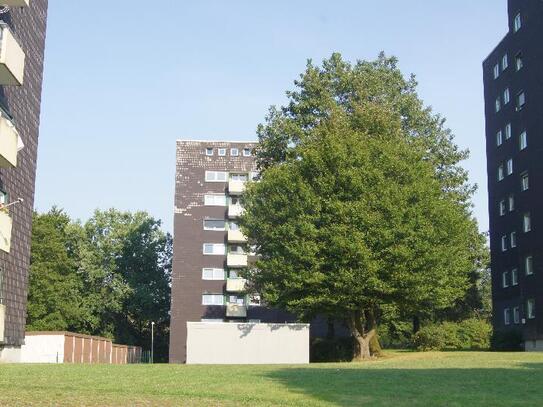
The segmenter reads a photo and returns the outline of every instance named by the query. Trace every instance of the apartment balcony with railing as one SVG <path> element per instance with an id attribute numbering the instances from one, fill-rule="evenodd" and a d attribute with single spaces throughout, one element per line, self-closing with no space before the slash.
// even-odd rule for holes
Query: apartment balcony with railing
<path id="1" fill-rule="evenodd" d="M 230 303 L 228 303 L 226 307 L 226 317 L 244 318 L 247 317 L 247 307 L 246 305 L 242 305 Z"/>
<path id="2" fill-rule="evenodd" d="M 8 253 L 10 252 L 11 244 L 12 225 L 13 225 L 12 219 L 7 209 L 0 209 L 0 250 Z"/>
<path id="3" fill-rule="evenodd" d="M 227 279 L 226 290 L 228 292 L 244 292 L 246 287 L 246 280 L 242 278 L 229 278 Z"/>
<path id="4" fill-rule="evenodd" d="M 242 215 L 244 211 L 244 208 L 239 204 L 230 204 L 228 208 L 228 217 L 231 218 L 236 218 Z"/>
<path id="5" fill-rule="evenodd" d="M 30 0 L 0 0 L 0 5 L 15 7 L 29 7 L 30 3 Z"/>
<path id="6" fill-rule="evenodd" d="M 232 252 L 227 254 L 227 266 L 230 268 L 240 268 L 247 267 L 248 263 L 248 258 L 247 254 L 236 253 L 232 253 Z"/>
<path id="7" fill-rule="evenodd" d="M 19 86 L 23 84 L 25 65 L 25 54 L 8 26 L 5 22 L 0 22 L 0 85 L 15 85 Z"/>
<path id="8" fill-rule="evenodd" d="M 228 191 L 230 195 L 241 195 L 244 191 L 245 189 L 246 181 L 242 180 L 236 180 L 230 179 L 229 182 L 228 187 Z"/>
<path id="9" fill-rule="evenodd" d="M 17 160 L 18 152 L 23 146 L 22 141 L 13 123 L 4 114 L 0 114 L 0 168 L 12 168 L 17 166 Z"/>
<path id="10" fill-rule="evenodd" d="M 228 242 L 231 243 L 243 243 L 247 242 L 247 238 L 239 229 L 237 230 L 228 230 Z"/>

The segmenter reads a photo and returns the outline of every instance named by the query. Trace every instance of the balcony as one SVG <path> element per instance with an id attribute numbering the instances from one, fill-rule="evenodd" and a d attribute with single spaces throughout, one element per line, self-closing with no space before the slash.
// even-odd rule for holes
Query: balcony
<path id="1" fill-rule="evenodd" d="M 240 195 L 244 192 L 245 188 L 246 181 L 232 180 L 230 180 L 228 186 L 228 191 L 230 195 Z"/>
<path id="2" fill-rule="evenodd" d="M 23 146 L 16 129 L 15 128 L 10 120 L 3 116 L 0 116 L 0 168 L 12 168 L 17 166 L 17 156 L 19 147 Z"/>
<path id="3" fill-rule="evenodd" d="M 226 316 L 229 317 L 236 317 L 243 318 L 247 316 L 247 307 L 244 305 L 231 304 L 227 304 L 226 311 Z"/>
<path id="4" fill-rule="evenodd" d="M 228 217 L 230 218 L 234 218 L 238 217 L 242 215 L 244 211 L 243 207 L 240 205 L 236 204 L 234 205 L 230 205 L 228 208 Z"/>
<path id="5" fill-rule="evenodd" d="M 228 242 L 233 243 L 244 243 L 247 241 L 247 237 L 240 231 L 242 230 L 229 230 L 228 233 Z"/>
<path id="6" fill-rule="evenodd" d="M 17 42 L 7 25 L 4 23 L 0 25 L 0 85 L 15 85 L 19 86 L 23 84 L 25 60 L 25 54 Z"/>
<path id="7" fill-rule="evenodd" d="M 8 253 L 10 252 L 11 240 L 12 224 L 12 220 L 9 214 L 4 210 L 0 210 L 0 250 Z"/>
<path id="8" fill-rule="evenodd" d="M 228 280 L 227 278 L 226 291 L 229 292 L 245 292 L 246 280 L 242 278 L 229 278 Z"/>
<path id="9" fill-rule="evenodd" d="M 232 268 L 236 268 L 247 267 L 248 261 L 248 257 L 246 254 L 228 253 L 227 258 L 227 266 Z"/>
<path id="10" fill-rule="evenodd" d="M 4 336 L 5 318 L 5 306 L 2 304 L 0 304 L 0 343 L 3 343 L 4 341 Z"/>
<path id="11" fill-rule="evenodd" d="M 1 0 L 0 3 L 1 5 L 15 7 L 29 7 L 30 0 Z"/>

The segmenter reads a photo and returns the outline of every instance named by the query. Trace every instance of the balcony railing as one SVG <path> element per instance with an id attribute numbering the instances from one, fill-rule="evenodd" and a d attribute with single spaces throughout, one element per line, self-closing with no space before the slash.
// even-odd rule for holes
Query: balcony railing
<path id="1" fill-rule="evenodd" d="M 23 84 L 25 61 L 25 55 L 22 49 L 13 35 L 7 24 L 0 22 L 0 85 L 17 85 L 19 86 Z"/>
<path id="2" fill-rule="evenodd" d="M 15 7 L 29 7 L 30 0 L 1 0 L 0 3 L 0 5 Z"/>
<path id="3" fill-rule="evenodd" d="M 226 311 L 226 316 L 229 317 L 238 317 L 243 318 L 247 316 L 247 308 L 245 305 L 231 304 L 227 304 Z"/>
<path id="4" fill-rule="evenodd" d="M 8 253 L 10 252 L 11 242 L 12 224 L 12 220 L 8 212 L 4 209 L 0 209 L 0 250 Z"/>
<path id="5" fill-rule="evenodd" d="M 243 214 L 244 210 L 242 206 L 237 204 L 235 205 L 230 205 L 228 208 L 228 216 L 231 218 L 235 218 L 240 216 Z"/>
<path id="6" fill-rule="evenodd" d="M 229 278 L 228 280 L 227 278 L 226 291 L 229 292 L 245 292 L 246 280 L 242 278 Z"/>
<path id="7" fill-rule="evenodd" d="M 228 242 L 235 243 L 243 243 L 247 241 L 247 237 L 240 231 L 242 230 L 229 230 L 228 233 Z"/>
<path id="8" fill-rule="evenodd" d="M 248 257 L 246 254 L 228 253 L 227 258 L 227 266 L 232 268 L 247 267 L 248 261 Z"/>
<path id="9" fill-rule="evenodd" d="M 2 304 L 0 304 L 0 343 L 3 343 L 4 341 L 4 336 L 5 318 L 5 306 Z"/>
<path id="10" fill-rule="evenodd" d="M 12 168 L 17 166 L 17 156 L 19 148 L 22 144 L 18 133 L 11 121 L 1 114 L 0 119 L 0 168 Z"/>
<path id="11" fill-rule="evenodd" d="M 230 195 L 239 195 L 243 193 L 245 189 L 245 187 L 246 181 L 232 180 L 230 180 L 228 186 L 228 191 Z"/>

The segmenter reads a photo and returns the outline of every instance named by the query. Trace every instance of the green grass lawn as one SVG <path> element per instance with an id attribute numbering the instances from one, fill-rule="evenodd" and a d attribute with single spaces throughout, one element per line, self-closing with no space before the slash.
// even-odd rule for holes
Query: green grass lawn
<path id="1" fill-rule="evenodd" d="M 241 405 L 262 406 L 454 406 L 524 406 L 543 406 L 543 354 L 532 353 L 436 352 L 428 353 L 390 352 L 385 358 L 368 363 L 316 364 L 301 366 L 220 366 L 142 365 L 115 366 L 105 365 L 0 365 L 0 406 L 237 406 Z"/>

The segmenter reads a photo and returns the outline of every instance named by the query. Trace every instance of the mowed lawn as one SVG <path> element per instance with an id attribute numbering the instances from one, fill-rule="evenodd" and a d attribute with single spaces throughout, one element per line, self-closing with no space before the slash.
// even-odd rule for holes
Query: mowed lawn
<path id="1" fill-rule="evenodd" d="M 543 406 L 543 354 L 534 353 L 436 352 L 429 353 L 389 352 L 385 358 L 368 363 L 316 364 L 301 366 L 213 366 L 145 365 L 116 366 L 102 365 L 0 365 L 0 405 L 13 406 L 238 406 L 425 406 Z"/>

